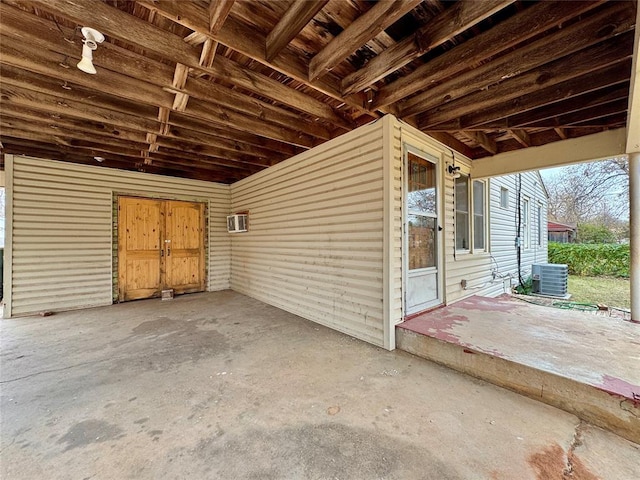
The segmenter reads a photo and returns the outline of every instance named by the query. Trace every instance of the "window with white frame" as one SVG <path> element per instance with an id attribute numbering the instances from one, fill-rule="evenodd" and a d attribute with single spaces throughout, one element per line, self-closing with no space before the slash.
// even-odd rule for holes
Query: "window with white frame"
<path id="1" fill-rule="evenodd" d="M 487 230 L 486 226 L 487 218 L 486 214 L 487 210 L 486 200 L 487 184 L 485 180 L 474 180 L 472 183 L 467 175 L 463 175 L 455 179 L 455 240 L 456 250 L 462 251 L 477 252 L 487 251 Z"/>
<path id="2" fill-rule="evenodd" d="M 509 191 L 506 187 L 501 187 L 500 192 L 500 207 L 504 209 L 508 209 L 509 203 Z"/>
<path id="3" fill-rule="evenodd" d="M 530 228 L 530 204 L 529 199 L 525 197 L 523 200 L 522 211 L 522 222 L 523 242 L 524 248 L 530 248 L 530 237 L 531 233 Z"/>
<path id="4" fill-rule="evenodd" d="M 543 219 L 543 208 L 541 203 L 538 203 L 537 208 L 537 217 L 538 221 L 537 236 L 537 245 L 540 246 L 543 244 L 543 224 L 544 226 Z"/>

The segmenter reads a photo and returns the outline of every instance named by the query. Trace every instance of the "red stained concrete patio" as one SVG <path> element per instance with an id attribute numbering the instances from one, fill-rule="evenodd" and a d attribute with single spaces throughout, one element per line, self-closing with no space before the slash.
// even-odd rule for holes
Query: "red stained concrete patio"
<path id="1" fill-rule="evenodd" d="M 397 328 L 397 342 L 398 348 L 510 389 L 563 409 L 636 442 L 640 441 L 640 325 L 617 318 L 573 310 L 566 310 L 530 304 L 508 296 L 493 298 L 473 296 L 460 302 L 425 313 L 400 324 Z"/>

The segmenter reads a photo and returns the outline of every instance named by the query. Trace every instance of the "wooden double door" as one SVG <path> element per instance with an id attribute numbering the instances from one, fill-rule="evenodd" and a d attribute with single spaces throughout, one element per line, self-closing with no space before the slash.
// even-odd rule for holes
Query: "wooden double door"
<path id="1" fill-rule="evenodd" d="M 161 295 L 162 290 L 171 289 L 177 294 L 199 292 L 205 290 L 204 204 L 180 201 L 131 197 L 118 197 L 118 288 L 120 301 L 156 297 Z"/>

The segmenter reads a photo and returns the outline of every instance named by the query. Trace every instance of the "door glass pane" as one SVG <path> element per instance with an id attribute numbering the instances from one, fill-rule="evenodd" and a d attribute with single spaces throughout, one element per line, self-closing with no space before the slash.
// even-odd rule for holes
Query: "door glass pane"
<path id="1" fill-rule="evenodd" d="M 408 170 L 409 168 L 408 183 L 407 205 L 409 212 L 422 213 L 436 215 L 437 206 L 436 199 L 436 173 L 435 164 L 409 153 L 408 162 Z"/>
<path id="2" fill-rule="evenodd" d="M 435 218 L 418 215 L 408 215 L 409 254 L 409 270 L 431 267 L 435 267 L 437 255 L 436 246 L 436 237 L 437 231 Z"/>

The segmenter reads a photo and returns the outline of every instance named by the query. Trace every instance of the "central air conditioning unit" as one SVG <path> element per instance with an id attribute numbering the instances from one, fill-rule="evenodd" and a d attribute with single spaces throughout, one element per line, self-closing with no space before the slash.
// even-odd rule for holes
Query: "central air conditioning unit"
<path id="1" fill-rule="evenodd" d="M 248 232 L 248 214 L 235 214 L 227 216 L 227 221 L 228 233 L 233 233 Z"/>
<path id="2" fill-rule="evenodd" d="M 568 266 L 564 264 L 538 264 L 532 266 L 532 292 L 536 294 L 559 297 L 567 297 L 568 275 Z"/>

